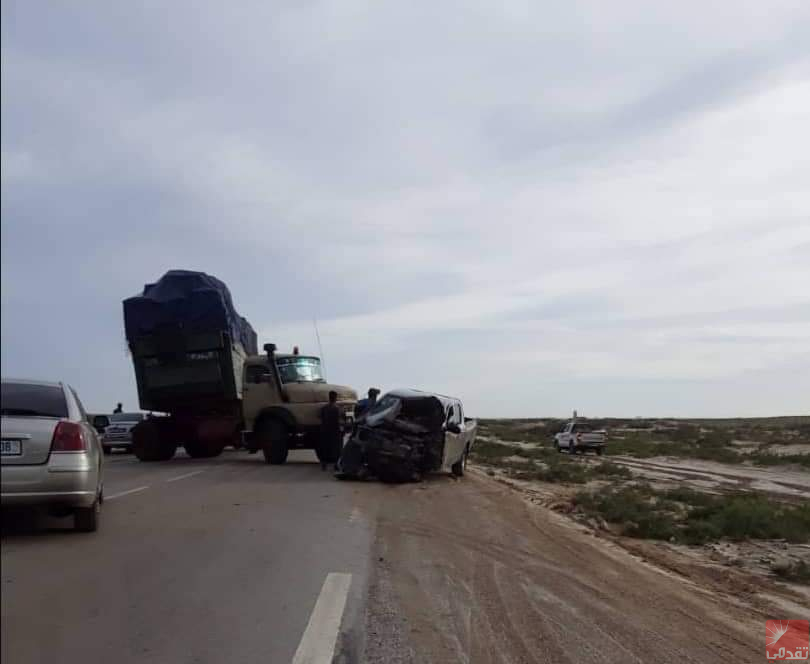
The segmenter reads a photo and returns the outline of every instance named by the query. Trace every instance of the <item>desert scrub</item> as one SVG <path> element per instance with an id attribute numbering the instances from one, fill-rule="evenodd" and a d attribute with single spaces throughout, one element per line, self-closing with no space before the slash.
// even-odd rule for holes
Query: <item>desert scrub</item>
<path id="1" fill-rule="evenodd" d="M 810 505 L 791 506 L 774 501 L 763 495 L 751 494 L 712 495 L 686 489 L 657 491 L 647 485 L 625 486 L 613 486 L 597 491 L 584 491 L 577 494 L 573 502 L 583 513 L 604 518 L 607 522 L 619 525 L 623 534 L 634 537 L 665 539 L 688 544 L 700 544 L 725 538 L 732 540 L 761 539 L 783 539 L 790 542 L 803 543 L 810 541 Z"/>

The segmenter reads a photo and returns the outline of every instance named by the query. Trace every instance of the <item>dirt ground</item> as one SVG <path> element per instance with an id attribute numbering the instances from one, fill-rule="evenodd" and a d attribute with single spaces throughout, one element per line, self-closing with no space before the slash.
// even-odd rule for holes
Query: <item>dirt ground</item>
<path id="1" fill-rule="evenodd" d="M 757 491 L 785 498 L 793 497 L 810 501 L 810 473 L 804 470 L 794 470 L 784 466 L 758 467 L 739 464 L 727 464 L 701 460 L 665 457 L 655 457 L 643 459 L 626 456 L 611 456 L 608 460 L 628 468 L 636 475 L 652 481 L 663 481 L 666 485 L 672 482 L 704 490 L 729 491 Z"/>
<path id="2" fill-rule="evenodd" d="M 545 506 L 549 496 L 533 496 L 474 469 L 458 482 L 441 476 L 421 484 L 401 486 L 385 493 L 377 509 L 375 567 L 370 584 L 366 631 L 366 662 L 513 664 L 530 663 L 656 663 L 763 662 L 763 626 L 772 606 L 753 593 L 740 592 L 737 585 L 749 583 L 744 573 L 725 569 L 722 578 L 708 573 L 691 579 L 691 570 L 657 562 L 642 546 L 634 553 Z"/>

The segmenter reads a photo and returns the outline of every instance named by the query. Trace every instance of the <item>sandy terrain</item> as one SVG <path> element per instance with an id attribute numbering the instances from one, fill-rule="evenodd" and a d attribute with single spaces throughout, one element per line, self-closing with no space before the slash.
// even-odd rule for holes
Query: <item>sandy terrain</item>
<path id="1" fill-rule="evenodd" d="M 544 506 L 533 504 L 531 494 L 506 486 L 496 478 L 474 471 L 458 482 L 442 476 L 421 484 L 392 487 L 378 506 L 375 551 L 376 564 L 369 590 L 366 658 L 367 662 L 450 663 L 604 663 L 759 662 L 763 660 L 762 625 L 767 615 L 762 607 L 734 589 L 738 583 L 747 583 L 745 574 L 727 568 L 722 576 L 707 573 L 694 581 L 684 571 L 660 564 L 643 547 L 635 554 Z"/>
<path id="2" fill-rule="evenodd" d="M 725 491 L 733 490 L 738 491 L 744 490 L 759 491 L 780 496 L 810 499 L 810 473 L 783 466 L 758 467 L 739 464 L 726 464 L 714 462 L 681 458 L 657 457 L 642 459 L 626 456 L 611 456 L 608 460 L 627 467 L 637 475 L 648 479 L 690 485 L 697 489 Z"/>

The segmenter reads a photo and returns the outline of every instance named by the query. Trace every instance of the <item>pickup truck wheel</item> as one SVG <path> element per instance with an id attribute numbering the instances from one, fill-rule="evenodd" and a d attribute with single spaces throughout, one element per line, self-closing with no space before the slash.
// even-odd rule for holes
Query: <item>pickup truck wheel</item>
<path id="1" fill-rule="evenodd" d="M 466 467 L 467 461 L 468 451 L 469 450 L 465 449 L 461 458 L 455 463 L 451 467 L 451 471 L 454 476 L 459 477 L 463 477 Z"/>
<path id="2" fill-rule="evenodd" d="M 599 447 L 596 448 L 596 453 L 598 456 L 602 456 L 603 452 L 603 448 Z"/>
<path id="3" fill-rule="evenodd" d="M 263 451 L 265 462 L 274 465 L 280 465 L 285 463 L 287 459 L 289 448 L 289 435 L 286 426 L 278 420 L 271 419 L 261 422 L 257 428 L 256 433 Z"/>
<path id="4" fill-rule="evenodd" d="M 77 531 L 84 532 L 95 532 L 98 528 L 100 512 L 100 500 L 97 499 L 91 507 L 77 508 L 74 513 L 74 526 Z"/>

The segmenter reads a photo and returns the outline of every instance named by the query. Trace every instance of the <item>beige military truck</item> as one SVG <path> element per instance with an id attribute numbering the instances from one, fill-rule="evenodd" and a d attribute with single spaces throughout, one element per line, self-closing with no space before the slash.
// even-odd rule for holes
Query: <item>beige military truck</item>
<path id="1" fill-rule="evenodd" d="M 245 361 L 242 400 L 242 407 L 244 427 L 243 444 L 251 452 L 263 451 L 266 462 L 274 464 L 285 463 L 290 448 L 317 448 L 321 410 L 328 401 L 329 391 L 335 391 L 338 396 L 338 405 L 344 412 L 347 422 L 352 420 L 358 394 L 351 388 L 327 383 L 323 376 L 321 362 L 318 357 L 298 354 L 297 349 L 291 354 L 277 354 L 275 344 L 265 344 L 266 355 L 250 357 Z"/>
<path id="2" fill-rule="evenodd" d="M 165 460 L 174 456 L 178 446 L 183 446 L 189 455 L 196 458 L 218 456 L 226 445 L 247 448 L 252 454 L 261 450 L 267 463 L 284 464 L 290 449 L 317 449 L 320 427 L 320 413 L 333 389 L 338 395 L 338 406 L 344 410 L 347 422 L 351 420 L 358 395 L 352 388 L 327 383 L 324 378 L 320 359 L 315 356 L 299 354 L 296 348 L 291 354 L 277 354 L 275 344 L 265 344 L 266 355 L 248 355 L 241 360 L 241 371 L 237 370 L 238 396 L 226 393 L 221 388 L 215 389 L 216 395 L 207 394 L 203 391 L 207 384 L 193 381 L 194 372 L 174 364 L 161 373 L 161 365 L 139 356 L 135 358 L 137 367 L 141 362 L 149 365 L 151 382 L 167 389 L 171 381 L 178 380 L 173 390 L 145 389 L 149 405 L 168 414 L 160 417 L 149 417 L 132 429 L 133 451 L 141 461 Z M 205 375 L 233 376 L 233 354 L 214 347 L 185 354 L 197 358 L 187 361 L 194 364 L 209 362 L 212 366 Z M 213 371 L 217 364 L 223 364 L 219 371 Z M 157 374 L 162 380 L 153 380 Z"/>
<path id="3" fill-rule="evenodd" d="M 351 388 L 325 383 L 319 357 L 300 355 L 295 348 L 291 354 L 276 354 L 275 344 L 264 345 L 265 355 L 258 355 L 257 336 L 249 322 L 237 313 L 227 286 L 217 278 L 198 271 L 170 270 L 154 283 L 146 284 L 142 292 L 123 301 L 125 332 L 134 367 L 141 410 L 166 415 L 148 417 L 132 428 L 132 451 L 140 461 L 157 461 L 171 459 L 180 445 L 191 458 L 217 457 L 227 445 L 263 451 L 267 463 L 285 463 L 290 448 L 317 446 L 321 412 L 331 390 L 337 391 L 340 406 L 350 415 L 358 398 Z"/>

